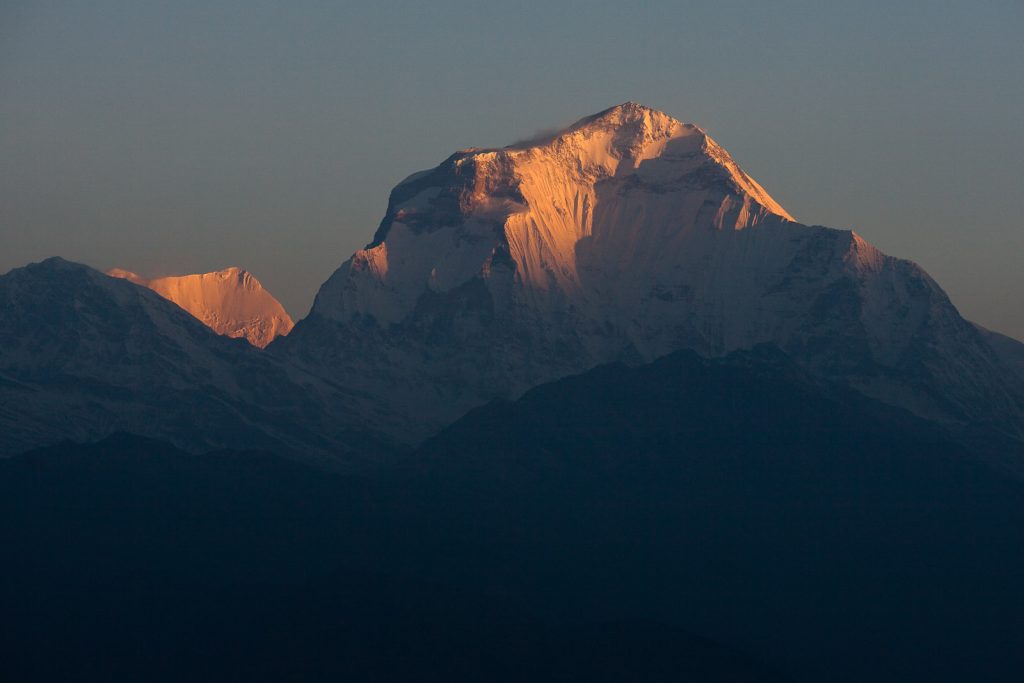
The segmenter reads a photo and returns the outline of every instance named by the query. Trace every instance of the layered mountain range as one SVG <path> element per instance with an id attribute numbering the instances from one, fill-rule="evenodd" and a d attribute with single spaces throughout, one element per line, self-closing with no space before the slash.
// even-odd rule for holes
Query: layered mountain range
<path id="1" fill-rule="evenodd" d="M 932 421 L 968 439 L 1019 445 L 1024 432 L 1024 346 L 965 321 L 938 285 L 914 263 L 884 255 L 854 232 L 799 224 L 702 129 L 641 105 L 626 102 L 544 138 L 497 149 L 466 149 L 398 184 L 372 241 L 349 258 L 322 286 L 308 316 L 263 351 L 214 333 L 242 336 L 260 347 L 288 328 L 287 315 L 247 272 L 237 270 L 149 281 L 119 271 L 115 277 L 55 259 L 0 276 L 0 385 L 5 453 L 69 438 L 91 440 L 118 430 L 168 438 L 181 447 L 278 445 L 323 455 L 365 450 L 366 444 L 415 445 L 477 405 L 515 397 L 532 387 L 613 361 L 642 364 L 683 348 L 711 357 L 766 344 L 779 348 L 807 372 Z"/>
<path id="2" fill-rule="evenodd" d="M 291 318 L 280 303 L 271 295 L 251 273 L 235 266 L 215 272 L 145 279 L 132 272 L 117 268 L 107 271 L 108 275 L 125 279 L 151 289 L 184 309 L 220 335 L 245 338 L 252 345 L 263 348 L 277 337 L 288 334 L 294 325 Z"/>
<path id="3" fill-rule="evenodd" d="M 61 444 L 0 461 L 0 547 L 10 550 L 0 568 L 0 674 L 10 680 L 153 680 L 224 681 L 665 681 L 809 683 L 1017 682 L 1024 662 L 1024 544 L 1024 480 L 994 470 L 928 422 L 813 376 L 776 349 L 759 347 L 711 359 L 683 350 L 638 367 L 611 364 L 534 388 L 515 401 L 491 403 L 468 413 L 379 476 L 330 471 L 265 452 L 219 451 L 192 457 L 158 441 L 121 434 L 87 445 Z"/>
<path id="4" fill-rule="evenodd" d="M 0 530 L 0 606 L 0 680 L 458 680 L 941 681 L 1018 681 L 1024 662 L 1024 344 L 964 320 L 938 285 L 918 265 L 882 254 L 854 232 L 800 224 L 701 129 L 631 102 L 587 118 L 562 131 L 501 149 L 467 149 L 397 185 L 376 234 L 324 283 L 309 314 L 286 337 L 287 314 L 241 269 L 149 281 L 53 258 L 0 274 L 0 457 Z"/>

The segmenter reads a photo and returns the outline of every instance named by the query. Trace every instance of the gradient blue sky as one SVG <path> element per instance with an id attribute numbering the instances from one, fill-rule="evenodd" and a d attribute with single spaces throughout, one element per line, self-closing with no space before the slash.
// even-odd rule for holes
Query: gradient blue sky
<path id="1" fill-rule="evenodd" d="M 208 2 L 63 2 L 0 0 L 0 272 L 56 253 L 101 268 L 121 266 L 149 276 L 243 266 L 254 272 L 297 318 L 305 314 L 318 287 L 343 260 L 372 237 L 392 186 L 411 172 L 435 165 L 457 148 L 502 145 L 630 99 L 704 126 L 798 221 L 855 229 L 886 252 L 918 261 L 941 283 L 967 318 L 1024 339 L 1024 222 L 1021 218 L 1024 100 L 1024 6 L 1020 0 L 861 2 L 454 2 Z"/>

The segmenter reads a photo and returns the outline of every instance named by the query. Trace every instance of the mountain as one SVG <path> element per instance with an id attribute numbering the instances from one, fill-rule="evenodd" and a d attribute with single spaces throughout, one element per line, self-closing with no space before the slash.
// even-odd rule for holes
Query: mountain
<path id="1" fill-rule="evenodd" d="M 220 336 L 173 303 L 149 289 L 56 257 L 0 275 L 0 455 L 67 440 L 94 440 L 120 430 L 161 438 L 192 451 L 226 446 L 258 448 L 269 447 L 306 452 L 343 454 L 362 439 L 348 433 L 345 426 L 333 424 L 316 396 L 331 396 L 338 406 L 344 406 L 345 390 L 321 386 L 321 381 L 286 366 L 243 341 Z M 306 386 L 319 386 L 313 396 Z"/>
<path id="2" fill-rule="evenodd" d="M 922 416 L 958 426 L 977 424 L 1017 439 L 1024 435 L 1024 380 L 1009 371 L 984 336 L 961 316 L 938 285 L 918 265 L 883 254 L 854 232 L 799 224 L 702 129 L 636 103 L 627 103 L 586 118 L 550 137 L 497 149 L 468 149 L 452 155 L 436 168 L 409 176 L 392 191 L 386 213 L 372 241 L 349 259 L 322 285 L 310 313 L 290 335 L 269 347 L 274 354 L 381 400 L 387 409 L 360 418 L 397 438 L 415 443 L 490 398 L 513 397 L 538 384 L 612 361 L 645 362 L 682 348 L 713 356 L 766 343 L 777 345 L 815 373 Z"/>
<path id="3" fill-rule="evenodd" d="M 409 479 L 412 499 L 424 501 L 406 534 L 423 539 L 405 565 L 473 591 L 520 591 L 519 604 L 539 604 L 583 615 L 622 616 L 676 624 L 751 653 L 797 681 L 1014 681 L 1024 665 L 1024 548 L 1018 538 L 1024 519 L 1024 477 L 992 466 L 967 451 L 941 427 L 813 375 L 775 348 L 758 347 L 711 360 L 684 350 L 635 368 L 616 363 L 534 388 L 514 402 L 496 401 L 470 412 L 419 448 Z"/>
<path id="4" fill-rule="evenodd" d="M 196 320 L 260 346 L 286 327 L 287 315 L 247 272 L 236 270 L 147 281 L 120 270 L 113 279 L 58 260 L 19 269 L 0 278 L 5 329 L 0 337 L 0 382 L 11 399 L 4 405 L 8 449 L 47 444 L 59 438 L 96 438 L 120 429 L 165 438 L 187 448 L 255 446 L 242 431 L 325 452 L 359 443 L 416 445 L 479 404 L 516 397 L 532 387 L 610 362 L 643 363 L 684 348 L 712 358 L 767 343 L 778 347 L 811 373 L 949 427 L 991 453 L 1018 447 L 1024 434 L 1024 378 L 1020 345 L 964 321 L 940 287 L 918 265 L 884 255 L 853 232 L 799 224 L 703 130 L 632 102 L 592 115 L 551 136 L 498 149 L 467 149 L 397 185 L 372 243 L 352 256 L 322 286 L 308 316 L 257 354 L 196 328 Z M 143 296 L 137 282 L 167 298 Z"/>
<path id="5" fill-rule="evenodd" d="M 263 451 L 186 453 L 158 441 L 119 434 L 89 445 L 61 444 L 0 461 L 0 546 L 11 550 L 0 568 L 0 678 L 15 680 L 101 679 L 106 680 L 438 680 L 861 681 L 1017 681 L 1024 659 L 1024 545 L 1024 479 L 986 465 L 936 425 L 814 376 L 776 348 L 759 347 L 711 359 L 680 351 L 643 366 L 609 365 L 534 388 L 513 402 L 495 401 L 464 416 L 393 467 L 375 473 L 326 471 Z"/>
<path id="6" fill-rule="evenodd" d="M 154 678 L 200 680 L 322 680 L 325 676 L 353 680 L 587 680 L 1015 681 L 1023 664 L 1024 478 L 1015 464 L 984 457 L 966 447 L 955 426 L 928 421 L 826 377 L 806 361 L 767 345 L 713 357 L 680 350 L 653 361 L 607 364 L 474 409 L 397 461 L 358 420 L 375 412 L 372 396 L 302 371 L 272 352 L 216 334 L 182 309 L 146 288 L 59 258 L 0 275 L 0 452 L 9 455 L 43 443 L 49 447 L 0 460 L 0 546 L 13 549 L 0 568 L 0 678 L 18 680 Z M 376 457 L 375 468 L 313 469 L 295 455 L 336 466 L 327 456 Z M 226 445 L 248 450 L 205 452 Z M 127 430 L 174 444 L 119 433 Z"/>
<path id="7" fill-rule="evenodd" d="M 253 346 L 264 348 L 278 336 L 287 335 L 293 327 L 293 321 L 282 306 L 260 283 L 251 273 L 235 266 L 217 272 L 165 277 L 147 280 L 129 271 L 118 269 L 107 271 L 108 276 L 123 278 L 152 290 L 183 308 L 217 333 L 231 337 L 243 337 Z"/>
<path id="8" fill-rule="evenodd" d="M 7 681 L 102 680 L 191 681 L 467 681 L 622 680 L 774 683 L 785 681 L 761 661 L 668 622 L 574 618 L 554 623 L 531 605 L 518 605 L 507 593 L 477 593 L 408 572 L 379 551 L 411 549 L 401 531 L 415 509 L 404 506 L 405 494 L 373 481 L 321 470 L 265 452 L 218 451 L 194 456 L 157 441 L 119 434 L 90 445 L 61 444 L 0 461 L 0 544 L 7 552 L 0 566 L 0 679 Z"/>

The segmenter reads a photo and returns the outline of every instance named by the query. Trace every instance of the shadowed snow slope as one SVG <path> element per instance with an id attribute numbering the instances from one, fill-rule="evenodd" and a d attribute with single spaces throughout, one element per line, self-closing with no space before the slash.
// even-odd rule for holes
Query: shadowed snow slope
<path id="1" fill-rule="evenodd" d="M 515 396 L 531 386 L 614 360 L 647 361 L 681 348 L 713 356 L 763 343 L 776 344 L 808 368 L 920 415 L 960 425 L 982 421 L 1019 437 L 1022 432 L 1022 382 L 1006 370 L 979 331 L 963 319 L 937 284 L 916 264 L 884 255 L 853 232 L 798 224 L 700 128 L 629 102 L 584 119 L 552 137 L 499 149 L 470 149 L 456 153 L 434 169 L 411 175 L 392 191 L 387 212 L 371 243 L 344 263 L 321 288 L 310 314 L 272 350 L 390 404 L 386 415 L 364 415 L 375 426 L 413 442 L 490 398 Z"/>
<path id="2" fill-rule="evenodd" d="M 231 337 L 243 337 L 253 345 L 262 348 L 279 336 L 288 334 L 293 326 L 293 321 L 282 306 L 260 283 L 251 273 L 235 266 L 216 272 L 164 277 L 147 280 L 129 271 L 114 268 L 106 273 L 110 276 L 122 278 L 151 289 L 184 309 L 219 334 Z"/>
<path id="3" fill-rule="evenodd" d="M 146 288 L 56 257 L 0 275 L 0 456 L 69 439 L 88 442 L 121 430 L 164 439 L 192 451 L 222 446 L 242 446 L 300 451 L 313 455 L 327 453 L 344 454 L 352 441 L 342 427 L 327 421 L 319 397 L 330 396 L 340 412 L 345 399 L 342 391 L 307 391 L 304 385 L 317 382 L 240 340 L 219 336 L 179 307 Z"/>

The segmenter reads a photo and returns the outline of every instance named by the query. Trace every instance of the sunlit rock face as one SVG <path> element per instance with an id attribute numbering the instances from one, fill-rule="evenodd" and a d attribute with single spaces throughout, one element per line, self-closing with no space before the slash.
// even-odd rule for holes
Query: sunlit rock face
<path id="1" fill-rule="evenodd" d="M 219 334 L 237 338 L 244 338 L 256 347 L 264 348 L 278 336 L 289 334 L 293 326 L 293 321 L 282 306 L 260 283 L 252 274 L 243 269 L 233 267 L 210 273 L 163 277 L 147 280 L 129 271 L 118 269 L 107 271 L 108 275 L 125 279 L 149 288 L 181 307 Z"/>
<path id="2" fill-rule="evenodd" d="M 962 319 L 938 285 L 915 264 L 884 255 L 853 232 L 798 224 L 700 128 L 629 102 L 587 118 L 545 139 L 498 149 L 470 149 L 456 153 L 434 169 L 412 175 L 393 189 L 387 212 L 370 244 L 343 264 L 321 288 L 308 318 L 271 349 L 391 408 L 362 418 L 401 439 L 416 441 L 476 405 L 496 397 L 512 397 L 537 384 L 614 360 L 647 361 L 684 347 L 712 356 L 768 342 L 780 346 L 810 369 L 925 416 L 956 422 L 995 418 L 1020 433 L 1022 394 L 976 329 Z"/>
<path id="3" fill-rule="evenodd" d="M 580 122 L 545 145 L 459 152 L 435 170 L 411 176 L 393 191 L 388 212 L 370 247 L 357 253 L 322 288 L 313 312 L 343 322 L 365 314 L 384 324 L 399 322 L 413 312 L 423 292 L 446 293 L 479 276 L 493 294 L 514 294 L 515 299 L 540 311 L 581 306 L 591 317 L 608 318 L 607 308 L 609 291 L 625 284 L 641 269 L 655 278 L 676 265 L 674 248 L 694 230 L 739 230 L 769 221 L 790 220 L 788 214 L 737 167 L 730 157 L 701 130 L 639 105 L 626 104 Z M 618 292 L 617 303 L 626 303 L 632 293 Z"/>

